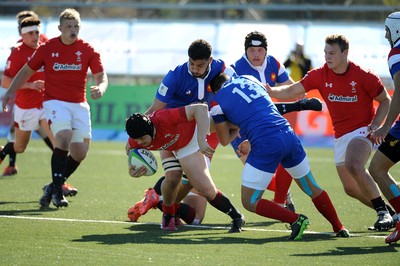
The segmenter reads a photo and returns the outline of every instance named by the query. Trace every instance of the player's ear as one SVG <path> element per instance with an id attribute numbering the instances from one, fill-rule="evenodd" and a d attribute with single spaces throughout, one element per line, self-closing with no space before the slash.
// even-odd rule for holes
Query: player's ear
<path id="1" fill-rule="evenodd" d="M 61 25 L 58 25 L 58 28 L 61 33 Z"/>

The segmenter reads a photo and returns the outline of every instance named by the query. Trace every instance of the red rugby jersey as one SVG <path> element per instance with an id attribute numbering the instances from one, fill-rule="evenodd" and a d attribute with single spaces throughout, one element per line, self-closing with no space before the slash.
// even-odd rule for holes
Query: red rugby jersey
<path id="1" fill-rule="evenodd" d="M 306 91 L 317 89 L 321 95 L 325 102 L 329 111 L 334 129 L 335 133 L 335 138 L 338 138 L 361 127 L 367 126 L 371 123 L 376 111 L 373 105 L 374 100 L 384 89 L 383 83 L 378 76 L 369 70 L 364 69 L 350 61 L 347 71 L 342 74 L 336 74 L 326 65 L 312 70 L 300 81 Z"/>
<path id="2" fill-rule="evenodd" d="M 50 40 L 38 48 L 36 52 L 28 63 L 33 70 L 37 70 L 44 66 L 44 70 L 46 74 L 46 88 L 44 96 L 44 101 L 54 99 L 69 102 L 77 103 L 86 101 L 86 83 L 88 68 L 94 74 L 104 71 L 100 56 L 91 45 L 84 41 L 79 39 L 74 43 L 70 45 L 63 44 L 59 36 Z"/>
<path id="3" fill-rule="evenodd" d="M 11 78 L 14 78 L 22 67 L 25 65 L 32 56 L 36 49 L 32 48 L 22 43 L 15 47 L 12 51 L 9 57 L 8 57 L 5 69 L 4 74 L 5 75 Z M 23 88 L 16 91 L 15 104 L 19 107 L 23 109 L 42 108 L 43 96 L 43 92 L 38 91 L 27 88 Z M 42 68 L 40 69 L 28 79 L 28 82 L 32 82 L 38 80 L 45 80 L 45 75 Z"/>

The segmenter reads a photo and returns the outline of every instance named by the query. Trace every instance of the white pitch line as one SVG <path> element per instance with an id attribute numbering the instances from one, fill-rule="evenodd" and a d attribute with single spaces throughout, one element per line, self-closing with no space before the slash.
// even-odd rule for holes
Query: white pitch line
<path id="1" fill-rule="evenodd" d="M 159 226 L 159 223 L 144 223 L 136 222 L 120 221 L 98 220 L 69 219 L 63 218 L 36 217 L 21 216 L 0 215 L 0 218 L 17 219 L 35 220 L 52 221 L 74 222 L 91 223 L 100 223 L 117 224 L 140 225 L 155 225 Z M 291 233 L 289 230 L 275 230 L 258 228 L 250 227 L 243 227 L 243 231 L 271 232 Z M 231 229 L 228 227 L 218 226 L 196 225 L 183 225 L 186 227 L 198 228 L 203 229 Z M 387 236 L 377 236 L 371 235 L 363 236 L 360 234 L 351 234 L 351 237 L 360 237 L 379 238 L 383 239 Z M 310 231 L 306 230 L 305 233 L 307 234 L 330 235 L 334 235 L 333 233 L 327 232 L 322 232 Z"/>

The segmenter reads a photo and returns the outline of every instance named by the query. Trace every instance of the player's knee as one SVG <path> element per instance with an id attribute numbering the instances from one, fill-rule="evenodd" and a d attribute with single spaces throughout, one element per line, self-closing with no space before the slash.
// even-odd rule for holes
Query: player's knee
<path id="1" fill-rule="evenodd" d="M 357 189 L 352 186 L 348 185 L 345 184 L 344 186 L 344 190 L 347 195 L 354 198 L 357 198 Z"/>
<path id="2" fill-rule="evenodd" d="M 347 169 L 350 173 L 351 175 L 355 176 L 359 175 L 363 172 L 365 171 L 365 167 L 359 162 L 355 160 L 346 160 L 345 163 L 345 165 Z"/>
<path id="3" fill-rule="evenodd" d="M 17 153 L 24 153 L 25 149 L 26 151 L 26 146 L 16 145 L 14 143 L 14 151 Z"/>
<path id="4" fill-rule="evenodd" d="M 258 202 L 258 201 L 254 203 L 253 204 L 250 200 L 242 199 L 242 205 L 246 210 L 251 212 L 255 212 L 256 206 L 256 205 Z"/>
<path id="5" fill-rule="evenodd" d="M 371 163 L 368 169 L 368 170 L 370 174 L 376 182 L 381 178 L 378 177 L 386 176 L 388 172 L 389 171 L 385 169 L 381 169 L 378 167 L 373 163 Z"/>
<path id="6" fill-rule="evenodd" d="M 82 151 L 80 152 L 71 153 L 71 157 L 77 162 L 81 162 L 86 158 L 87 152 Z"/>
<path id="7" fill-rule="evenodd" d="M 207 199 L 207 201 L 211 201 L 214 200 L 217 194 L 217 190 L 216 189 L 208 188 L 196 188 L 199 194 L 200 195 Z"/>
<path id="8" fill-rule="evenodd" d="M 83 161 L 86 157 L 89 149 L 89 144 L 86 142 L 74 142 L 70 144 L 70 146 L 69 151 L 71 156 L 75 161 L 79 162 Z"/>
<path id="9" fill-rule="evenodd" d="M 170 187 L 177 187 L 179 184 L 181 180 L 182 171 L 169 171 L 165 173 L 165 178 L 163 181 L 162 186 L 168 185 Z"/>

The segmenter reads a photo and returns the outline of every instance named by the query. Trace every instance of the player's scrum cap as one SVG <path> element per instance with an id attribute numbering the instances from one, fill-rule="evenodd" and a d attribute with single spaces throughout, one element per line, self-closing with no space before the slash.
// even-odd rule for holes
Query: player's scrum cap
<path id="1" fill-rule="evenodd" d="M 135 113 L 129 117 L 126 121 L 126 131 L 129 136 L 134 139 L 140 138 L 146 135 L 151 135 L 149 136 L 153 137 L 154 130 L 154 126 L 150 119 L 145 115 L 139 113 Z"/>
<path id="2" fill-rule="evenodd" d="M 264 34 L 257 31 L 254 31 L 250 33 L 245 37 L 244 47 L 245 45 L 245 51 L 250 47 L 265 47 L 263 48 L 267 49 L 267 40 Z"/>
<path id="3" fill-rule="evenodd" d="M 392 43 L 391 42 L 392 47 L 400 38 L 400 12 L 393 12 L 395 13 L 391 13 L 386 19 L 385 22 L 385 26 L 389 31 Z"/>

